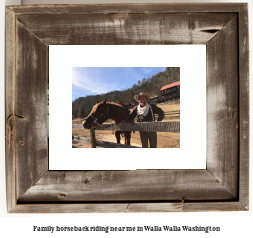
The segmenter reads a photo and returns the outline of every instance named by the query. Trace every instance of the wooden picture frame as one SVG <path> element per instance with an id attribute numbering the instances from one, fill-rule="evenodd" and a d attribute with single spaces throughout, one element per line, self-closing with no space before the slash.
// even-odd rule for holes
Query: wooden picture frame
<path id="1" fill-rule="evenodd" d="M 7 211 L 13 213 L 82 212 L 151 212 L 222 211 L 247 211 L 249 203 L 249 66 L 248 7 L 246 3 L 202 3 L 200 4 L 129 4 L 107 5 L 61 5 L 15 6 L 6 7 L 6 107 L 5 111 L 6 127 L 6 170 L 7 192 Z M 147 170 L 125 171 L 48 171 L 48 139 L 47 110 L 48 67 L 49 45 L 57 44 L 73 45 L 128 44 L 138 45 L 147 44 L 207 44 L 207 143 L 206 170 Z"/>

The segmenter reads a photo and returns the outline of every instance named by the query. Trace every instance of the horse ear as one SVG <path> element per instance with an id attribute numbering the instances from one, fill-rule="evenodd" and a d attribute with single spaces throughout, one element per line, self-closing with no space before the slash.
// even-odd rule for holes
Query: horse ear
<path id="1" fill-rule="evenodd" d="M 106 97 L 103 102 L 103 104 L 106 104 Z"/>
<path id="2" fill-rule="evenodd" d="M 96 100 L 96 103 L 100 103 L 99 100 Z"/>

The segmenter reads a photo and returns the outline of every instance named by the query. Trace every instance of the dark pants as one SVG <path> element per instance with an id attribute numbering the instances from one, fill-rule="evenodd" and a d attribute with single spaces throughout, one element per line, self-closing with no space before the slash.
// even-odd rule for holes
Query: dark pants
<path id="1" fill-rule="evenodd" d="M 151 148 L 157 148 L 157 133 L 155 132 L 143 132 L 139 131 L 142 144 L 142 148 L 148 148 L 148 141 L 149 139 L 150 147 Z"/>

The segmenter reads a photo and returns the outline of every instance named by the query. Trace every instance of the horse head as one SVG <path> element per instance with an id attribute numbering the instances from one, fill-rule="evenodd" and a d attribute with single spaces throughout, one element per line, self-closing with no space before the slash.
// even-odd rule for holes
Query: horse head
<path id="1" fill-rule="evenodd" d="M 83 123 L 83 127 L 86 129 L 90 129 L 91 127 L 95 127 L 96 125 L 100 125 L 108 119 L 109 113 L 109 108 L 106 102 L 106 97 L 103 102 L 98 102 L 100 101 L 96 100 L 96 103 L 90 113 L 87 118 L 86 117 Z"/>
<path id="2" fill-rule="evenodd" d="M 92 122 L 86 120 L 88 119 L 86 117 L 83 122 L 83 127 L 86 129 L 90 129 L 90 128 L 95 126 L 96 124 Z"/>

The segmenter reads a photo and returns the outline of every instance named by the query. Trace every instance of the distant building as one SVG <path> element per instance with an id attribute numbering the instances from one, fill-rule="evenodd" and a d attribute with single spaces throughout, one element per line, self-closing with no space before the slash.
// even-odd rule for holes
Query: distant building
<path id="1" fill-rule="evenodd" d="M 164 97 L 168 98 L 172 100 L 173 99 L 179 99 L 180 97 L 180 81 L 176 81 L 178 82 L 174 82 L 174 83 L 163 86 L 160 90 L 161 96 Z"/>

